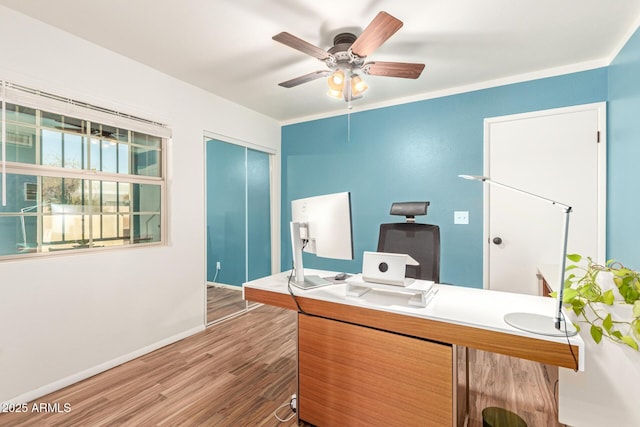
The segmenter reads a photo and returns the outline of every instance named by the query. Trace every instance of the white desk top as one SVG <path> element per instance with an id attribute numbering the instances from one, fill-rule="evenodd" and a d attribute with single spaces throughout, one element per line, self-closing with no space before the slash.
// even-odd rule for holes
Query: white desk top
<path id="1" fill-rule="evenodd" d="M 370 292 L 360 297 L 346 297 L 346 284 L 336 284 L 313 289 L 303 290 L 292 286 L 294 295 L 308 298 L 383 311 L 467 326 L 560 343 L 567 343 L 567 338 L 538 335 L 517 329 L 507 324 L 503 319 L 505 314 L 513 312 L 530 312 L 554 316 L 556 308 L 555 300 L 551 298 L 447 285 L 437 284 L 438 292 L 428 306 L 423 308 L 408 305 L 409 296 L 401 293 L 381 292 Z M 289 295 L 287 284 L 289 271 L 258 279 L 244 284 L 243 291 L 245 287 Z M 579 370 L 584 370 L 584 341 L 577 335 L 568 339 L 571 344 L 579 347 Z M 328 271 L 305 269 L 305 274 L 332 277 L 337 273 Z"/>

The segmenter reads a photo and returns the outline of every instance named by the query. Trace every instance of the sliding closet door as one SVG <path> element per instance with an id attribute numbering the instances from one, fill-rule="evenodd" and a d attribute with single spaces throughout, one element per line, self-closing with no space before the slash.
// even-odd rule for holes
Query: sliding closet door
<path id="1" fill-rule="evenodd" d="M 246 277 L 246 242 L 247 238 L 246 219 L 246 148 L 216 140 L 209 140 L 206 145 L 207 205 L 207 281 L 222 284 L 241 286 Z"/>
<path id="2" fill-rule="evenodd" d="M 247 149 L 247 251 L 248 266 L 247 275 L 247 280 L 251 280 L 266 276 L 271 274 L 271 239 L 270 232 L 271 228 L 270 205 L 270 155 L 256 150 Z"/>
<path id="3" fill-rule="evenodd" d="M 208 323 L 228 317 L 246 309 L 247 305 L 240 292 L 242 283 L 251 280 L 271 274 L 270 162 L 270 154 L 214 139 L 205 139 L 206 161 L 207 276 L 207 319 Z"/>

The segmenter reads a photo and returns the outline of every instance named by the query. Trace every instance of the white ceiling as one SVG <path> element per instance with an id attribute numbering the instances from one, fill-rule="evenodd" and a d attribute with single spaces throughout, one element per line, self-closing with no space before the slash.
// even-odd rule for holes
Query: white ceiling
<path id="1" fill-rule="evenodd" d="M 359 34 L 381 9 L 403 21 L 405 25 L 367 59 L 372 60 L 426 63 L 426 68 L 418 80 L 373 76 L 365 76 L 370 87 L 363 99 L 352 101 L 355 110 L 431 97 L 438 94 L 545 75 L 605 66 L 639 24 L 640 0 L 547 0 L 525 1 L 503 0 L 350 0 L 0 0 L 1 4 L 71 33 L 251 109 L 285 122 L 346 111 L 346 102 L 326 96 L 327 88 L 325 78 L 288 89 L 277 86 L 279 82 L 325 68 L 324 63 L 272 40 L 273 35 L 284 30 L 326 50 L 331 46 L 334 35 L 346 29 Z"/>

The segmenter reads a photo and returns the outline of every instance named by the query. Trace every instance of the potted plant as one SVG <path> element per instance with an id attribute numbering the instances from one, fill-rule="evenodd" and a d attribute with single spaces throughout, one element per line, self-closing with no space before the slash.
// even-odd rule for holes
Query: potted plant
<path id="1" fill-rule="evenodd" d="M 577 318 L 576 328 L 580 330 L 579 322 L 589 324 L 591 336 L 596 343 L 600 343 L 603 337 L 607 338 L 616 343 L 626 345 L 638 351 L 640 341 L 640 272 L 625 267 L 620 263 L 613 260 L 607 261 L 605 265 L 599 265 L 590 258 L 584 258 L 576 253 L 567 256 L 572 263 L 565 269 L 570 273 L 565 277 L 563 302 L 571 307 Z"/>

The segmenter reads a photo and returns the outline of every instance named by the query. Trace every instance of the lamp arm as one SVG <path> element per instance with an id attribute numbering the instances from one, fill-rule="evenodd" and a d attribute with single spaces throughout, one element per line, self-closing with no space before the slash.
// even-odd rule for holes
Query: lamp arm
<path id="1" fill-rule="evenodd" d="M 564 289 L 564 277 L 566 266 L 569 222 L 569 217 L 572 210 L 572 207 L 533 193 L 498 182 L 485 176 L 469 175 L 459 175 L 460 178 L 485 182 L 489 184 L 505 188 L 552 204 L 562 208 L 564 212 L 563 219 L 563 239 L 561 251 L 561 259 L 558 284 L 557 301 L 557 309 L 555 317 L 555 328 L 561 331 L 562 315 L 562 309 Z"/>
<path id="2" fill-rule="evenodd" d="M 546 198 L 533 193 L 501 183 L 485 176 L 458 175 L 460 177 L 466 179 L 472 180 L 476 180 L 484 182 L 511 190 L 519 193 L 524 194 L 537 199 L 542 200 L 565 209 L 572 210 L 571 206 L 566 205 L 551 199 Z"/>
<path id="3" fill-rule="evenodd" d="M 572 207 L 544 197 L 489 179 L 483 176 L 480 180 L 501 187 L 530 196 L 534 198 L 548 202 L 559 207 L 564 211 L 563 220 L 563 238 L 561 250 L 561 261 L 558 279 L 557 308 L 555 319 L 555 325 L 556 329 L 560 330 L 562 321 L 562 311 L 564 288 L 564 278 L 566 266 L 566 262 L 568 241 L 569 219 Z"/>

